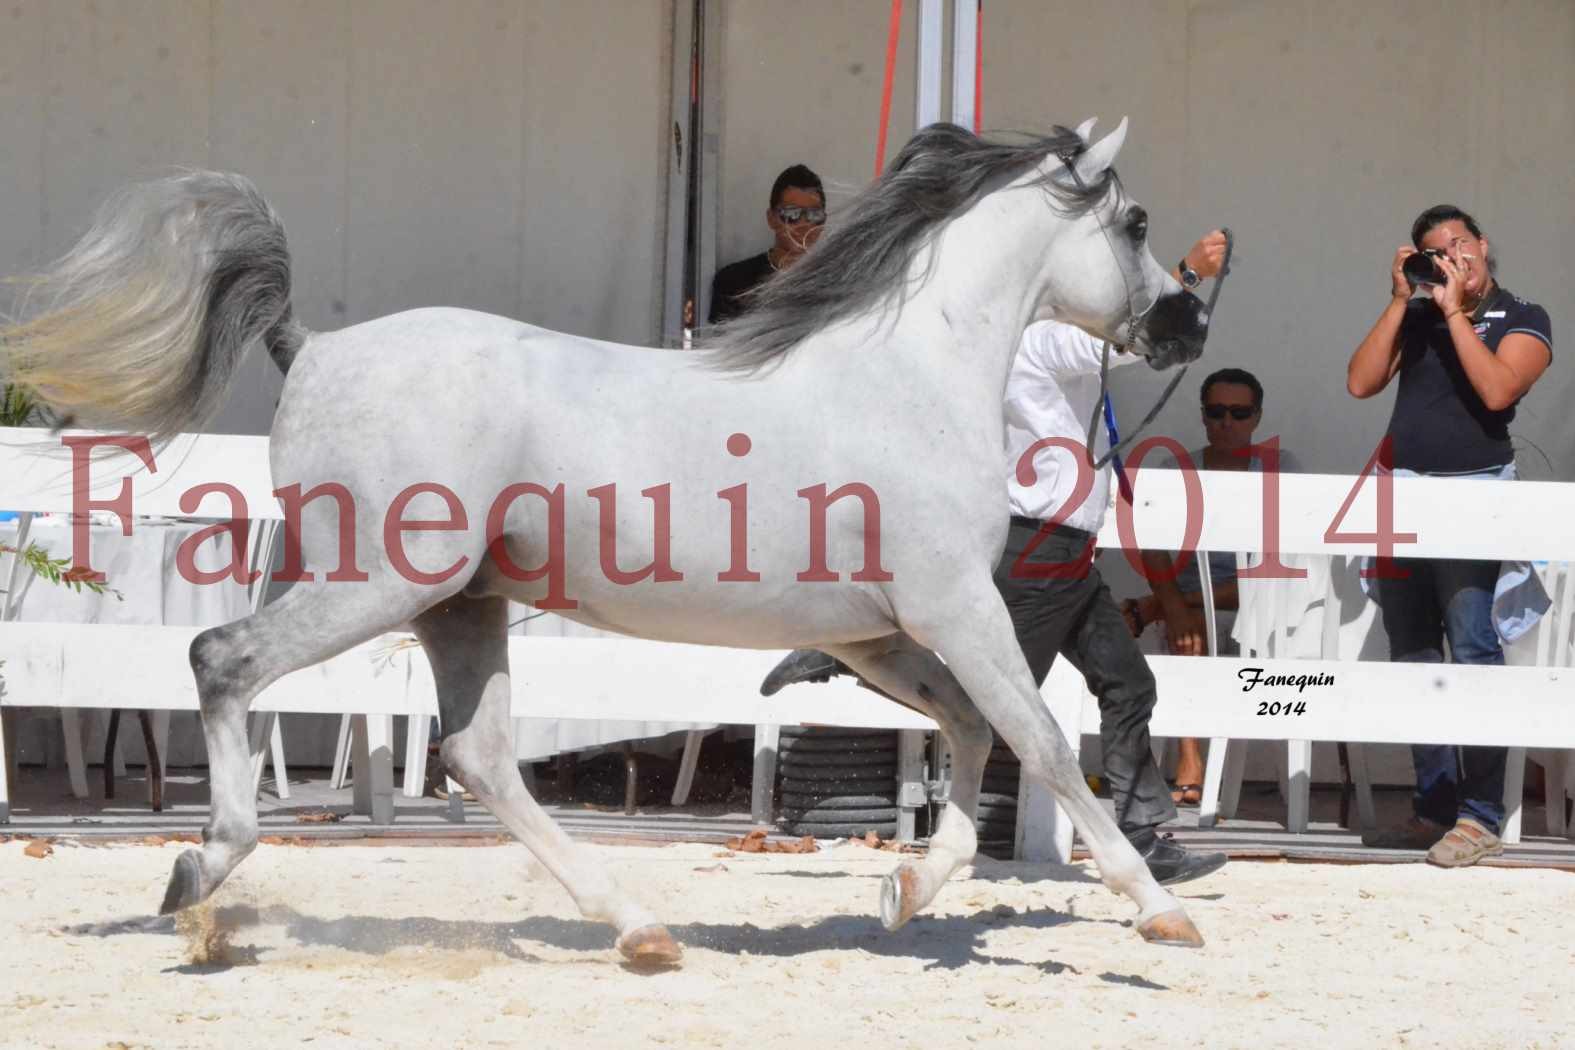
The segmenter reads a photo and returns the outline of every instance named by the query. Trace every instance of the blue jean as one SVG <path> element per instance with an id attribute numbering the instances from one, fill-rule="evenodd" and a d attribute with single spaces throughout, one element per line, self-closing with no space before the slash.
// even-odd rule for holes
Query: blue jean
<path id="1" fill-rule="evenodd" d="M 1500 564 L 1496 561 L 1396 559 L 1395 566 L 1406 578 L 1381 580 L 1381 605 L 1384 624 L 1390 640 L 1391 661 L 1443 663 L 1443 642 L 1446 638 L 1453 663 L 1502 665 L 1505 658 L 1492 622 L 1491 606 Z M 1417 789 L 1412 803 L 1418 816 L 1451 827 L 1459 817 L 1471 817 L 1497 835 L 1504 816 L 1503 795 L 1507 752 L 1505 748 L 1440 745 L 1412 745 Z"/>

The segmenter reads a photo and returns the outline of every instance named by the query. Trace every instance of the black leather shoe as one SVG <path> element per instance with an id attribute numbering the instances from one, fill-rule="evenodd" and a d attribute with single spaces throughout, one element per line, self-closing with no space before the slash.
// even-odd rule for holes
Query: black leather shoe
<path id="1" fill-rule="evenodd" d="M 1228 856 L 1221 852 L 1190 852 L 1176 842 L 1171 834 L 1155 835 L 1147 849 L 1137 847 L 1151 874 L 1160 885 L 1171 885 L 1196 879 L 1212 873 L 1225 865 Z"/>
<path id="2" fill-rule="evenodd" d="M 812 649 L 798 649 L 789 654 L 762 681 L 759 692 L 764 696 L 771 696 L 785 686 L 801 682 L 825 683 L 838 674 L 852 673 L 847 666 L 826 653 Z"/>

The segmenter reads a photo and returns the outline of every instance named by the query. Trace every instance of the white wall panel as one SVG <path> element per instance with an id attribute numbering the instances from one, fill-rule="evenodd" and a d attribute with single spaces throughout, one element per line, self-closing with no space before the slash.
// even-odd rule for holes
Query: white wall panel
<path id="1" fill-rule="evenodd" d="M 795 163 L 805 163 L 822 177 L 833 209 L 864 187 L 873 176 L 890 4 L 873 0 L 823 0 L 791 6 L 767 0 L 711 0 L 722 3 L 722 84 L 720 261 L 726 263 L 764 251 L 772 242 L 765 218 L 771 185 L 778 172 Z M 896 73 L 886 160 L 913 134 L 917 3 L 907 3 Z"/>
<path id="2" fill-rule="evenodd" d="M 46 93 L 40 88 L 44 81 L 47 17 L 43 8 L 28 3 L 0 11 L 0 100 L 0 142 L 5 143 L 5 161 L 0 163 L 0 273 L 11 274 L 40 263 L 43 251 L 45 159 L 44 154 Z M 9 297 L 0 291 L 0 309 Z"/>
<path id="3" fill-rule="evenodd" d="M 530 4 L 524 42 L 523 177 L 524 191 L 521 221 L 520 316 L 530 322 L 583 335 L 653 346 L 659 334 L 666 196 L 664 150 L 668 146 L 668 62 L 671 34 L 667 3 L 620 0 L 581 0 L 572 4 Z"/>
<path id="4" fill-rule="evenodd" d="M 204 166 L 209 160 L 211 6 L 202 0 L 147 0 L 133 4 L 102 4 L 89 0 L 61 0 L 36 5 L 46 19 L 44 47 L 45 136 L 43 146 L 45 250 L 53 255 L 62 252 L 83 231 L 100 199 L 123 182 L 165 174 L 175 166 Z"/>
<path id="5" fill-rule="evenodd" d="M 524 83 L 524 17 L 517 4 L 501 0 L 480 0 L 438 5 L 419 0 L 388 0 L 350 6 L 349 70 L 349 183 L 347 277 L 349 319 L 360 320 L 422 306 L 462 306 L 514 315 L 519 312 L 521 135 Z"/>
<path id="6" fill-rule="evenodd" d="M 298 314 L 323 329 L 426 303 L 471 306 L 593 336 L 646 343 L 658 332 L 670 25 L 667 0 L 474 0 L 438 5 L 405 0 L 137 0 L 10 0 L 0 21 L 0 270 L 13 275 L 66 247 L 110 188 L 181 164 L 218 165 L 251 174 L 284 217 L 295 257 Z M 1098 114 L 1107 127 L 1125 113 L 1134 125 L 1119 167 L 1131 191 L 1152 210 L 1155 253 L 1167 264 L 1207 226 L 1229 222 L 1241 238 L 1237 270 L 1222 300 L 1209 355 L 1193 371 L 1240 363 L 1260 373 L 1269 397 L 1263 434 L 1278 431 L 1315 469 L 1355 470 L 1386 428 L 1390 396 L 1359 403 L 1343 394 L 1344 361 L 1383 303 L 1385 262 L 1422 206 L 1449 198 L 1476 212 L 1493 238 L 1506 285 L 1547 305 L 1562 345 L 1575 315 L 1575 5 L 1562 0 L 1334 2 L 987 0 L 984 6 L 984 126 L 1033 130 Z M 834 206 L 866 184 L 872 169 L 889 5 L 881 0 L 712 0 L 721 4 L 720 255 L 727 262 L 765 248 L 765 193 L 779 169 L 802 160 L 825 176 Z M 1575 478 L 1575 419 L 1561 409 L 1575 387 L 1563 350 L 1521 409 L 1522 467 L 1535 477 Z M 220 429 L 263 430 L 278 383 L 263 361 L 250 362 Z M 888 156 L 912 133 L 915 4 L 907 4 Z M 1158 389 L 1160 377 L 1129 371 L 1116 381 L 1122 415 L 1132 420 Z M 1201 442 L 1192 381 L 1159 423 L 1191 445 Z"/>
<path id="7" fill-rule="evenodd" d="M 349 198 L 348 137 L 350 0 L 271 0 L 263 5 L 245 0 L 218 0 L 215 6 L 212 165 L 245 174 L 254 181 L 284 222 L 292 258 L 293 303 L 297 319 L 315 330 L 329 330 L 347 324 L 346 219 Z M 222 424 L 227 431 L 266 433 L 283 379 L 267 355 L 255 352 L 239 372 Z"/>

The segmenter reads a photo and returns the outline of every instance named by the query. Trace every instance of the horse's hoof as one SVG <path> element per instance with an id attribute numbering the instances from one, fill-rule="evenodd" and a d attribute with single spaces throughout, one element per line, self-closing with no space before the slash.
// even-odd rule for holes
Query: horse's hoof
<path id="1" fill-rule="evenodd" d="M 619 939 L 616 945 L 627 961 L 638 966 L 649 967 L 673 966 L 680 963 L 682 955 L 681 948 L 663 925 L 650 925 L 635 930 Z"/>
<path id="2" fill-rule="evenodd" d="M 204 898 L 201 889 L 201 871 L 198 850 L 186 850 L 175 862 L 160 911 L 160 915 L 168 915 L 199 903 Z"/>
<path id="3" fill-rule="evenodd" d="M 915 915 L 924 902 L 920 900 L 919 872 L 912 864 L 904 863 L 883 878 L 880 899 L 880 915 L 883 926 L 888 932 L 898 930 Z"/>
<path id="4" fill-rule="evenodd" d="M 1194 948 L 1201 948 L 1205 944 L 1202 936 L 1183 910 L 1177 909 L 1156 915 L 1140 923 L 1138 929 L 1144 941 L 1164 946 Z"/>

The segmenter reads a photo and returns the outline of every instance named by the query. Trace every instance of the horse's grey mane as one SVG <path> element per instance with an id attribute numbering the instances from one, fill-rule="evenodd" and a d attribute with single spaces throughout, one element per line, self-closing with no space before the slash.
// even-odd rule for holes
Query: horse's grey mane
<path id="1" fill-rule="evenodd" d="M 897 155 L 882 175 L 849 204 L 846 213 L 798 264 L 770 279 L 752 293 L 747 313 L 708 334 L 703 343 L 714 367 L 731 371 L 753 371 L 778 360 L 816 330 L 872 309 L 905 291 L 903 279 L 913 259 L 939 227 L 989 191 L 1022 174 L 1050 155 L 1072 156 L 1088 148 L 1075 132 L 1058 126 L 1051 135 L 1028 137 L 1016 142 L 988 141 L 954 124 L 941 123 L 922 128 Z M 1058 208 L 1069 214 L 1081 214 L 1099 204 L 1116 180 L 1111 171 L 1089 186 L 1076 190 L 1045 178 L 1038 180 Z"/>

